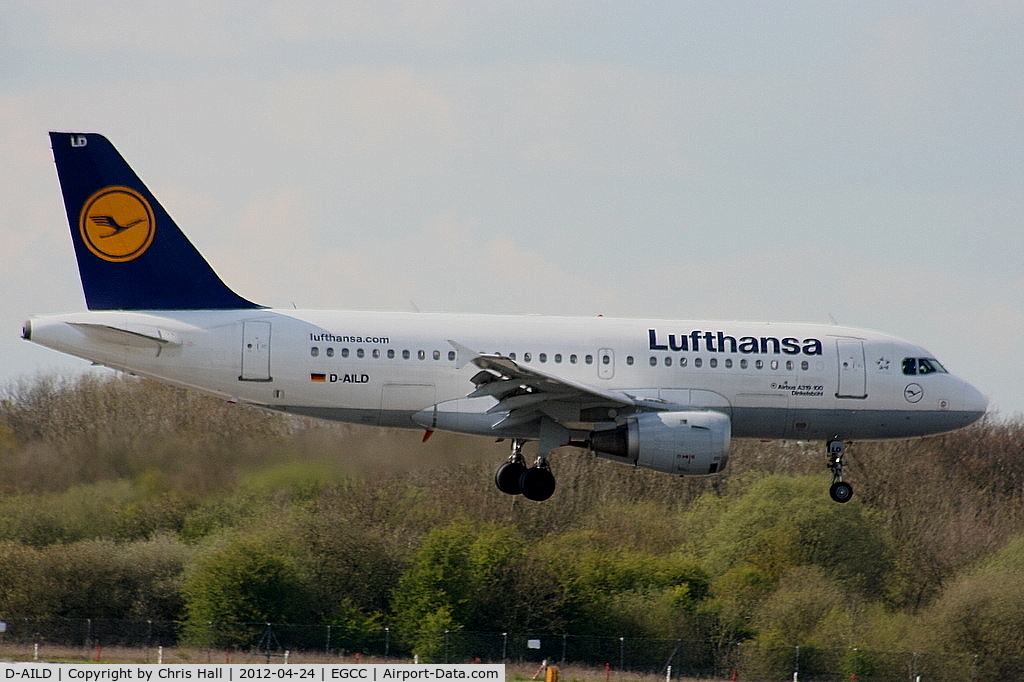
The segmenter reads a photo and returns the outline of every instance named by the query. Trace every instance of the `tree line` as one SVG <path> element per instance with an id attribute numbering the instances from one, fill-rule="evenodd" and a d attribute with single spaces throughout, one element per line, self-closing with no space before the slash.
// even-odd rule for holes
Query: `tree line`
<path id="1" fill-rule="evenodd" d="M 963 431 L 925 439 L 855 444 L 848 457 L 858 496 L 846 505 L 830 502 L 822 443 L 737 441 L 726 475 L 683 479 L 606 462 L 569 450 L 554 453 L 560 488 L 549 502 L 538 504 L 502 495 L 489 480 L 508 445 L 442 434 L 423 444 L 417 433 L 325 424 L 279 415 L 128 377 L 89 375 L 73 379 L 37 378 L 10 385 L 0 403 L 0 620 L 74 618 L 174 622 L 178 644 L 251 648 L 267 623 L 307 625 L 314 648 L 328 631 L 333 646 L 355 652 L 379 648 L 383 632 L 391 651 L 433 660 L 507 656 L 493 636 L 486 645 L 472 633 L 540 633 L 574 644 L 574 656 L 598 662 L 584 644 L 619 637 L 664 642 L 701 643 L 669 648 L 680 669 L 708 670 L 737 665 L 749 676 L 790 676 L 799 646 L 803 675 L 857 673 L 859 679 L 891 679 L 907 672 L 898 652 L 930 652 L 947 678 L 1024 676 L 1024 427 L 1018 420 L 991 418 Z"/>

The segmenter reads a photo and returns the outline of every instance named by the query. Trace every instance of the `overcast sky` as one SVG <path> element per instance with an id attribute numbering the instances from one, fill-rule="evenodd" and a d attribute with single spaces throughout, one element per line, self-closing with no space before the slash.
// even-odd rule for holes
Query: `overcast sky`
<path id="1" fill-rule="evenodd" d="M 1024 412 L 1024 4 L 1015 0 L 964 2 L 487 2 L 128 1 L 6 0 L 0 10 L 0 279 L 0 380 L 84 371 L 86 364 L 19 340 L 20 323 L 29 316 L 85 309 L 47 136 L 49 130 L 101 132 L 109 137 L 230 286 L 258 303 L 297 307 L 811 321 L 879 329 L 928 346 L 948 368 L 979 386 L 1005 416 Z"/>

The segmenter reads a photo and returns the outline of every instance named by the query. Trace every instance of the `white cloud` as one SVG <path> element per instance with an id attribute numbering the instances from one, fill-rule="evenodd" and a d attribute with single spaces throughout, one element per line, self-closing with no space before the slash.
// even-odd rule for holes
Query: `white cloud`
<path id="1" fill-rule="evenodd" d="M 226 280 L 250 299 L 287 305 L 444 309 L 690 317 L 802 318 L 874 326 L 921 341 L 994 388 L 1002 405 L 1024 410 L 1024 393 L 1010 376 L 1021 331 L 1018 220 L 1024 208 L 1019 113 L 1024 104 L 1018 42 L 1024 14 L 1010 2 L 936 7 L 923 14 L 880 6 L 817 7 L 811 12 L 734 10 L 670 3 L 648 7 L 446 2 L 69 3 L 15 1 L 1 45 L 0 145 L 10 174 L 0 190 L 0 232 L 4 237 L 0 286 L 20 293 L 0 306 L 9 331 L 28 313 L 67 310 L 82 304 L 45 132 L 50 127 L 106 132 Z M 14 345 L 3 372 L 16 373 L 24 344 Z"/>
<path id="2" fill-rule="evenodd" d="M 31 10 L 42 22 L 46 49 L 92 56 L 109 54 L 149 56 L 159 55 L 194 58 L 223 58 L 239 49 L 239 38 L 249 32 L 252 15 L 235 3 L 212 3 L 195 0 L 158 1 L 143 3 L 122 0 L 88 3 L 70 3 L 51 0 L 31 2 Z"/>
<path id="3" fill-rule="evenodd" d="M 410 163 L 423 146 L 439 145 L 451 139 L 454 131 L 450 105 L 440 93 L 416 73 L 407 69 L 346 69 L 325 74 L 310 74 L 284 78 L 268 90 L 267 123 L 287 140 L 313 146 L 324 145 L 334 149 L 339 147 L 367 155 L 397 154 Z"/>
<path id="4" fill-rule="evenodd" d="M 394 42 L 437 43 L 440 36 L 446 34 L 458 4 L 447 0 L 410 0 L 362 2 L 300 2 L 285 0 L 268 2 L 254 11 L 259 16 L 259 35 L 265 40 L 283 40 L 293 43 L 316 41 L 328 38 L 377 44 Z"/>

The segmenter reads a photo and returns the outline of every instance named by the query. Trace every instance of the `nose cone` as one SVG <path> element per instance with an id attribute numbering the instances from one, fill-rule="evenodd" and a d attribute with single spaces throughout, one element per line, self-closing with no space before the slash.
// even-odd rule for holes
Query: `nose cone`
<path id="1" fill-rule="evenodd" d="M 966 420 L 965 425 L 975 422 L 985 414 L 989 402 L 987 397 L 971 384 L 964 382 L 963 397 L 963 412 Z"/>

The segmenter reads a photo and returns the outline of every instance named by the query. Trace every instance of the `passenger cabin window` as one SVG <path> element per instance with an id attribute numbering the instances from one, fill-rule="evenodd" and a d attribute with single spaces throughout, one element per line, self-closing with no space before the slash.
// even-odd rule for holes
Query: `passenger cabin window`
<path id="1" fill-rule="evenodd" d="M 934 373 L 946 373 L 945 369 L 935 358 L 904 358 L 902 362 L 903 374 L 908 375 L 922 375 Z"/>

